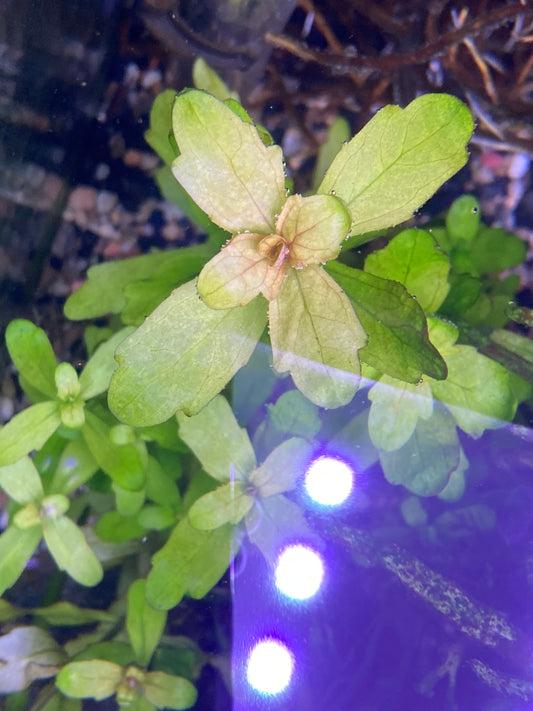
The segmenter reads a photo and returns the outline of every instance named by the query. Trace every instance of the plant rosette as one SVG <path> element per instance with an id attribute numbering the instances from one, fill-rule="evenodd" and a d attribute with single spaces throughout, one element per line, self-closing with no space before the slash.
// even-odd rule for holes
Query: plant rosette
<path id="1" fill-rule="evenodd" d="M 232 236 L 224 247 L 204 266 L 198 278 L 176 289 L 117 350 L 118 369 L 110 385 L 109 403 L 116 416 L 133 425 L 146 425 L 164 421 L 178 410 L 193 415 L 215 396 L 248 360 L 268 321 L 275 371 L 290 374 L 299 390 L 315 404 L 332 409 L 350 402 L 358 387 L 360 371 L 359 351 L 368 343 L 366 334 L 348 296 L 322 265 L 336 258 L 346 237 L 353 247 L 355 235 L 392 226 L 410 217 L 467 159 L 465 147 L 473 128 L 472 116 L 460 101 L 449 95 L 425 95 L 403 109 L 391 105 L 378 113 L 335 157 L 314 196 L 287 195 L 281 147 L 267 143 L 241 107 L 225 103 L 202 91 L 188 90 L 177 95 L 172 112 L 173 131 L 179 153 L 171 165 L 174 177 L 209 218 Z M 169 365 L 173 353 L 179 372 L 179 382 L 168 385 L 175 367 Z"/>

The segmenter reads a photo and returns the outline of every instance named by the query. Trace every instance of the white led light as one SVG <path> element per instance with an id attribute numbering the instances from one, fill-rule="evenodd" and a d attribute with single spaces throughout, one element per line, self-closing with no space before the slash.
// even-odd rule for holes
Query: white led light
<path id="1" fill-rule="evenodd" d="M 322 456 L 312 462 L 306 473 L 305 486 L 310 497 L 318 503 L 331 506 L 341 504 L 350 494 L 353 484 L 353 470 L 345 461 L 329 456 Z"/>
<path id="2" fill-rule="evenodd" d="M 320 587 L 324 576 L 324 569 L 322 559 L 314 550 L 302 545 L 295 545 L 286 548 L 281 554 L 278 559 L 275 572 L 275 579 L 278 589 L 287 596 L 296 600 L 304 600 L 314 595 Z"/>
<path id="3" fill-rule="evenodd" d="M 263 694 L 274 695 L 279 693 L 287 687 L 292 677 L 294 663 L 292 654 L 286 646 L 276 639 L 264 639 L 256 644 L 249 655 L 246 674 L 248 682 L 255 690 Z"/>

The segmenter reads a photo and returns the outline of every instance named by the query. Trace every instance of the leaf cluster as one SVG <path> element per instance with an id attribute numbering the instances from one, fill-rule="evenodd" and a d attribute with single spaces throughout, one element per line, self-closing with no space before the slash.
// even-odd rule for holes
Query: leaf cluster
<path id="1" fill-rule="evenodd" d="M 203 598 L 217 585 L 246 539 L 256 546 L 271 566 L 287 540 L 322 542 L 307 521 L 302 483 L 309 462 L 329 449 L 343 451 L 365 472 L 378 462 L 388 482 L 420 496 L 439 496 L 445 503 L 459 500 L 470 483 L 463 436 L 476 437 L 514 418 L 518 404 L 531 396 L 532 342 L 504 328 L 512 318 L 526 322 L 530 315 L 512 305 L 517 279 L 497 276 L 524 260 L 524 244 L 513 235 L 483 226 L 475 199 L 467 195 L 455 202 L 443 222 L 390 235 L 388 228 L 408 218 L 464 161 L 473 121 L 465 107 L 452 96 L 428 95 L 403 108 L 387 107 L 348 143 L 345 124 L 336 124 L 318 163 L 314 196 L 291 195 L 280 149 L 204 67 L 198 74 L 220 98 L 198 91 L 162 94 L 155 102 L 146 139 L 165 161 L 156 178 L 162 191 L 207 233 L 204 244 L 91 267 L 86 283 L 66 301 L 68 318 L 92 320 L 113 313 L 109 327 L 86 326 L 85 337 L 89 359 L 79 375 L 70 363 L 58 363 L 45 332 L 21 318 L 8 325 L 5 341 L 30 404 L 0 430 L 0 487 L 7 496 L 7 525 L 0 537 L 0 592 L 16 584 L 28 565 L 42 561 L 41 539 L 58 568 L 84 587 L 98 585 L 109 567 L 120 566 L 117 600 L 106 612 L 61 602 L 24 609 L 0 599 L 0 618 L 21 624 L 0 638 L 0 694 L 25 694 L 33 679 L 49 679 L 35 709 L 78 711 L 82 698 L 109 698 L 133 709 L 188 708 L 196 702 L 195 682 L 204 663 L 216 663 L 194 640 L 166 635 L 167 612 L 186 597 Z M 356 268 L 349 257 L 378 233 L 389 241 Z M 80 633 L 59 645 L 51 627 L 73 627 Z"/>

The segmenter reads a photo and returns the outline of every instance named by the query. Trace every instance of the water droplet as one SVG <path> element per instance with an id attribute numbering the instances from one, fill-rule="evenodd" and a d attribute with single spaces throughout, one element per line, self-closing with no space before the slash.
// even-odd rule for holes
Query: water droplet
<path id="1" fill-rule="evenodd" d="M 334 190 L 332 190 L 330 191 L 331 195 L 335 196 L 336 195 L 336 191 Z"/>

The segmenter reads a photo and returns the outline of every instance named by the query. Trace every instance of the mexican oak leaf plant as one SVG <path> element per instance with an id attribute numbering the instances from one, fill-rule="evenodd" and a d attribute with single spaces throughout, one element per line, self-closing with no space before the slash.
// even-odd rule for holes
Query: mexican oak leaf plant
<path id="1" fill-rule="evenodd" d="M 173 132 L 179 153 L 172 164 L 173 176 L 211 220 L 228 233 L 228 243 L 203 268 L 198 278 L 179 286 L 116 351 L 119 367 L 111 381 L 108 403 L 119 419 L 140 427 L 165 421 L 178 410 L 193 415 L 212 399 L 249 359 L 268 322 L 275 371 L 290 374 L 299 390 L 315 404 L 329 408 L 348 404 L 357 389 L 362 349 L 375 353 L 377 344 L 352 295 L 350 299 L 335 280 L 336 269 L 329 269 L 348 236 L 352 247 L 369 239 L 364 233 L 389 227 L 408 219 L 467 159 L 466 144 L 473 130 L 472 116 L 458 99 L 445 94 L 421 96 L 404 109 L 394 106 L 385 107 L 336 155 L 314 196 L 288 195 L 281 149 L 265 141 L 243 111 L 198 90 L 186 90 L 176 97 L 172 113 Z M 428 340 L 424 316 L 420 309 L 422 337 L 414 348 L 417 367 L 393 374 L 415 383 L 423 372 L 437 379 L 446 377 L 445 364 Z M 352 269 L 349 275 L 356 280 L 361 302 L 368 313 L 375 291 L 393 291 L 398 285 Z"/>

